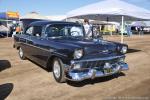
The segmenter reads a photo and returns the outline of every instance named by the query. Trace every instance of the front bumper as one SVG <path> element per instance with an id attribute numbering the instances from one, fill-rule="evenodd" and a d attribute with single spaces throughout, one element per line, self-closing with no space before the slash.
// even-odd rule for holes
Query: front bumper
<path id="1" fill-rule="evenodd" d="M 81 81 L 87 79 L 93 79 L 97 77 L 101 77 L 108 76 L 112 75 L 121 71 L 125 71 L 129 69 L 128 64 L 127 64 L 123 62 L 118 62 L 111 64 L 107 64 L 107 66 L 103 65 L 105 66 L 94 67 L 79 69 L 71 69 L 67 72 L 67 76 L 65 77 L 69 80 L 74 81 Z"/>

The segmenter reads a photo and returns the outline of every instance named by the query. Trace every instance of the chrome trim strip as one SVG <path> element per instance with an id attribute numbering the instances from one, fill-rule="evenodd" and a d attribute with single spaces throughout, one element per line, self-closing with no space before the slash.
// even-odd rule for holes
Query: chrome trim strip
<path id="1" fill-rule="evenodd" d="M 73 60 L 70 62 L 75 63 L 85 62 L 88 61 L 86 62 L 92 61 L 105 60 L 112 60 L 113 59 L 125 57 L 125 55 L 120 55 L 122 56 L 114 56 L 110 57 L 98 58 L 89 59 L 79 60 Z"/>
<path id="2" fill-rule="evenodd" d="M 26 45 L 34 47 L 45 51 L 50 52 L 50 50 L 44 49 L 40 47 L 35 46 L 27 43 L 22 42 L 18 42 L 16 43 L 21 43 Z"/>
<path id="3" fill-rule="evenodd" d="M 59 55 L 61 55 L 66 57 L 68 56 L 57 52 L 52 52 Z"/>
<path id="4" fill-rule="evenodd" d="M 44 49 L 40 47 L 35 46 L 27 43 L 22 42 L 18 42 L 16 43 L 20 43 L 30 46 L 43 50 L 47 52 L 53 53 L 66 57 L 68 56 L 63 54 L 53 51 L 55 50 L 50 49 L 48 50 L 49 49 Z"/>

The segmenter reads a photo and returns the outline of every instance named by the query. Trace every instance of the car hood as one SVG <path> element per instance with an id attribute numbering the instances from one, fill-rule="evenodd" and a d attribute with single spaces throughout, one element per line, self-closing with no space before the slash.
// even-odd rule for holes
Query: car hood
<path id="1" fill-rule="evenodd" d="M 107 53 L 116 52 L 117 46 L 117 44 L 113 42 L 106 41 L 101 39 L 89 39 L 81 38 L 65 37 L 61 37 L 63 38 L 58 38 L 54 39 L 55 42 L 60 43 L 64 45 L 76 48 L 77 47 L 83 49 L 85 54 L 92 54 L 103 53 Z"/>

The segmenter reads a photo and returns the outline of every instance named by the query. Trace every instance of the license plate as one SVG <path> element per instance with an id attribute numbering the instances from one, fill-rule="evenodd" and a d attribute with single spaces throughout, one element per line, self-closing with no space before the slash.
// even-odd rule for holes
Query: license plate
<path id="1" fill-rule="evenodd" d="M 110 68 L 106 68 L 108 69 L 104 69 L 104 73 L 107 74 L 108 74 L 114 71 Z"/>

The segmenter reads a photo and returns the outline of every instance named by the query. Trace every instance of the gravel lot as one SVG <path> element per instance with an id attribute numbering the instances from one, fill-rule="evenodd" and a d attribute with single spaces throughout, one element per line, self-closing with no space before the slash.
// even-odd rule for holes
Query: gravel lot
<path id="1" fill-rule="evenodd" d="M 92 80 L 86 80 L 78 83 L 74 82 L 63 83 L 61 84 L 57 83 L 53 78 L 52 72 L 49 72 L 37 65 L 28 60 L 23 61 L 19 58 L 17 50 L 12 47 L 14 41 L 10 38 L 0 38 L 0 98 L 7 97 L 6 100 L 102 100 L 100 99 L 109 100 L 115 99 L 136 100 L 150 100 L 150 35 L 140 36 L 137 35 L 130 38 L 125 36 L 125 41 L 129 46 L 129 53 L 125 56 L 127 56 L 126 61 L 129 65 L 130 70 L 113 76 L 103 78 L 99 78 Z M 115 41 L 120 41 L 120 36 L 105 36 L 104 39 Z"/>

